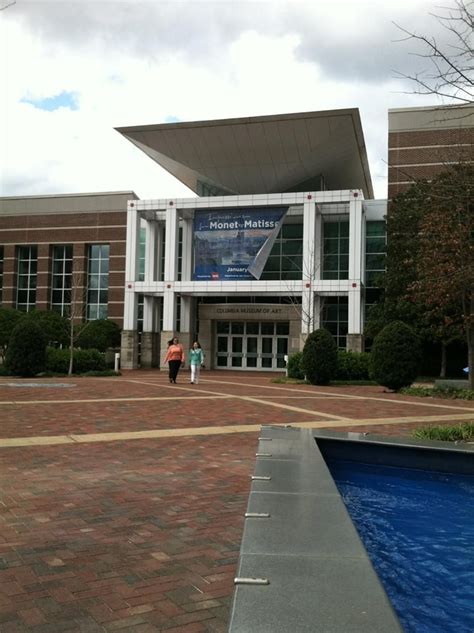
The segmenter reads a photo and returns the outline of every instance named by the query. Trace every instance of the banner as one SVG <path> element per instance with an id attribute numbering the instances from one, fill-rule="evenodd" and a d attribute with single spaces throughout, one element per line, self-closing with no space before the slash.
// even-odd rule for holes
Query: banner
<path id="1" fill-rule="evenodd" d="M 218 280 L 259 279 L 287 211 L 287 207 L 240 209 L 196 210 L 194 220 L 194 250 L 195 262 L 193 280 Z"/>

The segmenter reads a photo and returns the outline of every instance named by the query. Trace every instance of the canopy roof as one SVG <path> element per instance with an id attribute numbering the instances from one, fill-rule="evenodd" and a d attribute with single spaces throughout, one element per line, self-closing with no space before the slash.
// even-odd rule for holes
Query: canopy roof
<path id="1" fill-rule="evenodd" d="M 193 122 L 186 122 L 115 128 L 123 135 L 174 176 L 199 195 L 220 194 L 255 194 L 318 189 L 322 178 L 327 190 L 350 189 L 362 189 L 366 198 L 374 198 L 363 133 L 358 108 L 349 109 Z"/>

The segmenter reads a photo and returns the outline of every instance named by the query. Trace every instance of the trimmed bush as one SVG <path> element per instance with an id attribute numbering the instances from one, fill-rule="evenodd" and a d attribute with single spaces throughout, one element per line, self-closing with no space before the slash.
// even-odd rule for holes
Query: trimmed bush
<path id="1" fill-rule="evenodd" d="M 88 350 L 81 350 L 75 349 L 73 355 L 73 372 L 76 374 L 90 372 L 102 371 L 106 369 L 105 356 L 97 350 L 92 349 Z M 46 367 L 49 372 L 64 374 L 68 374 L 70 351 L 67 349 L 62 349 L 48 348 L 47 353 L 47 360 Z"/>
<path id="2" fill-rule="evenodd" d="M 302 356 L 302 352 L 297 352 L 288 357 L 287 367 L 288 377 L 293 379 L 302 380 L 304 379 L 304 373 L 301 366 Z"/>
<path id="3" fill-rule="evenodd" d="M 44 334 L 48 345 L 68 345 L 69 341 L 69 320 L 58 313 L 54 311 L 32 310 L 23 317 L 35 321 L 40 327 Z"/>
<path id="4" fill-rule="evenodd" d="M 80 331 L 76 340 L 76 345 L 82 349 L 95 349 L 104 352 L 111 347 L 120 347 L 121 330 L 115 322 L 106 319 L 102 319 L 89 322 L 80 326 Z"/>
<path id="5" fill-rule="evenodd" d="M 9 308 L 4 308 L 0 307 L 0 353 L 4 359 L 12 332 L 20 320 L 25 316 L 23 312 Z"/>
<path id="6" fill-rule="evenodd" d="M 337 350 L 337 356 L 338 364 L 336 378 L 337 380 L 350 381 L 365 381 L 369 380 L 369 365 L 370 353 L 361 352 L 363 353 L 341 350 Z"/>
<path id="7" fill-rule="evenodd" d="M 40 326 L 33 320 L 22 318 L 15 327 L 10 337 L 8 348 L 6 353 L 5 362 L 6 369 L 10 371 L 13 375 L 18 375 L 24 377 L 32 377 L 44 371 L 46 366 L 46 338 Z"/>
<path id="8" fill-rule="evenodd" d="M 335 341 L 327 329 L 320 329 L 309 334 L 303 349 L 301 365 L 304 374 L 311 384 L 324 385 L 328 384 L 330 380 L 335 378 L 337 370 L 337 349 Z"/>
<path id="9" fill-rule="evenodd" d="M 379 384 L 384 386 L 393 391 L 397 391 L 412 384 L 417 377 L 421 359 L 421 349 L 419 340 L 413 329 L 400 321 L 394 321 L 385 327 L 377 336 L 374 341 L 371 353 L 369 368 L 371 378 Z"/>

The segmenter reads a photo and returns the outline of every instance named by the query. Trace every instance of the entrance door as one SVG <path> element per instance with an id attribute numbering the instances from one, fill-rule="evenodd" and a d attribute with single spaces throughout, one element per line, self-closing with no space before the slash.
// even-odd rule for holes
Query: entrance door
<path id="1" fill-rule="evenodd" d="M 289 322 L 231 322 L 217 321 L 216 367 L 224 369 L 263 370 L 271 371 L 285 368 L 284 357 L 288 351 Z"/>

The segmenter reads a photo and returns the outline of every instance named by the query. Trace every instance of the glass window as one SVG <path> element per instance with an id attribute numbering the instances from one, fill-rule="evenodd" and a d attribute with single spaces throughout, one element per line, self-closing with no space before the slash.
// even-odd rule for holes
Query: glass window
<path id="1" fill-rule="evenodd" d="M 246 325 L 246 330 L 247 334 L 256 335 L 260 334 L 259 333 L 259 323 L 257 322 L 248 322 Z"/>
<path id="2" fill-rule="evenodd" d="M 284 224 L 277 237 L 260 279 L 267 280 L 301 279 L 302 275 L 303 228 L 303 224 Z"/>
<path id="3" fill-rule="evenodd" d="M 230 323 L 225 321 L 218 321 L 217 324 L 217 333 L 220 334 L 229 334 L 230 330 Z"/>
<path id="4" fill-rule="evenodd" d="M 236 334 L 240 335 L 244 333 L 244 322 L 232 322 L 231 327 L 232 334 Z"/>
<path id="5" fill-rule="evenodd" d="M 51 284 L 52 290 L 50 306 L 52 310 L 57 312 L 64 316 L 69 316 L 71 311 L 71 293 L 72 275 L 73 249 L 72 245 L 55 245 L 52 249 L 52 280 Z"/>
<path id="6" fill-rule="evenodd" d="M 86 314 L 87 320 L 101 319 L 107 318 L 108 312 L 108 282 L 109 260 L 109 252 L 110 248 L 108 244 L 96 245 L 89 245 L 88 273 L 87 284 L 87 309 Z"/>
<path id="7" fill-rule="evenodd" d="M 366 229 L 365 284 L 367 288 L 380 286 L 385 267 L 386 247 L 386 226 L 384 221 L 366 221 Z"/>
<path id="8" fill-rule="evenodd" d="M 145 254 L 146 246 L 146 227 L 140 227 L 139 244 L 138 272 L 138 281 L 144 281 L 145 277 L 145 260 L 146 252 Z"/>
<path id="9" fill-rule="evenodd" d="M 337 220 L 331 219 L 323 219 L 323 240 L 322 279 L 327 280 L 333 279 L 337 280 L 348 279 L 349 245 L 349 222 L 346 218 Z"/>
<path id="10" fill-rule="evenodd" d="M 338 348 L 346 349 L 346 345 L 348 328 L 348 299 L 345 295 L 338 297 L 323 297 L 322 318 L 322 327 L 326 328 L 335 338 Z"/>
<path id="11" fill-rule="evenodd" d="M 17 281 L 16 309 L 26 312 L 34 309 L 36 304 L 37 268 L 37 246 L 22 246 L 17 248 L 17 268 L 18 272 Z"/>

